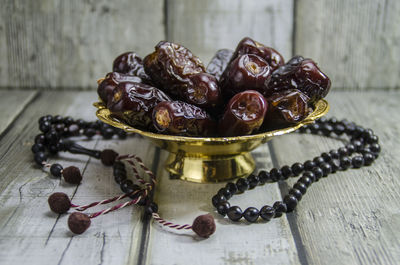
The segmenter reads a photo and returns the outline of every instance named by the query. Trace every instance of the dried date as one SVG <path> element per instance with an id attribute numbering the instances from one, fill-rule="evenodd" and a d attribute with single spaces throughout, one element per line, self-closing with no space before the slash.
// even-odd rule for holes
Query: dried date
<path id="1" fill-rule="evenodd" d="M 269 65 L 265 60 L 260 57 L 256 55 L 250 54 L 241 55 L 232 61 L 224 72 L 220 80 L 220 86 L 222 93 L 226 99 L 229 99 L 236 94 L 249 89 L 256 90 L 263 94 L 267 88 L 271 77 L 271 69 Z"/>
<path id="2" fill-rule="evenodd" d="M 272 48 L 264 45 L 248 37 L 245 37 L 239 42 L 233 55 L 232 60 L 243 54 L 253 54 L 259 56 L 265 60 L 270 66 L 273 71 L 280 67 L 280 66 L 284 65 L 284 58 L 279 52 Z"/>
<path id="3" fill-rule="evenodd" d="M 136 53 L 132 52 L 126 52 L 116 57 L 113 63 L 113 71 L 121 73 L 140 77 L 145 83 L 151 84 L 151 80 L 149 76 L 145 73 L 143 65 L 143 61 L 141 57 L 139 57 Z"/>
<path id="4" fill-rule="evenodd" d="M 155 84 L 171 95 L 178 97 L 182 94 L 182 89 L 185 89 L 190 82 L 189 77 L 194 74 L 206 72 L 203 64 L 198 57 L 192 54 L 192 52 L 186 48 L 178 44 L 162 41 L 155 46 L 155 51 L 144 58 L 144 68 L 147 73 Z"/>
<path id="5" fill-rule="evenodd" d="M 303 93 L 295 89 L 288 90 L 278 93 L 276 93 L 271 96 L 267 98 L 268 104 L 268 111 L 266 115 L 263 127 L 268 128 L 274 128 L 288 125 L 297 123 L 303 120 L 310 114 L 312 110 L 308 105 L 309 97 Z"/>
<path id="6" fill-rule="evenodd" d="M 220 136 L 233 136 L 248 135 L 256 132 L 263 123 L 267 110 L 268 104 L 265 98 L 258 92 L 254 90 L 247 90 L 232 97 L 227 106 L 223 116 L 219 123 L 218 130 Z"/>
<path id="7" fill-rule="evenodd" d="M 309 102 L 313 104 L 320 99 L 326 96 L 329 91 L 331 83 L 330 79 L 321 71 L 313 60 L 304 58 L 300 56 L 295 56 L 285 65 L 273 72 L 271 80 L 265 95 L 267 97 L 277 92 L 293 89 L 298 89 L 310 98 Z"/>
<path id="8" fill-rule="evenodd" d="M 158 104 L 153 111 L 153 123 L 158 132 L 176 135 L 191 136 L 211 136 L 215 134 L 216 124 L 205 111 L 198 107 L 181 101 L 165 101 Z"/>
<path id="9" fill-rule="evenodd" d="M 216 79 L 213 75 L 206 73 L 199 73 L 190 76 L 189 79 L 190 81 L 187 86 L 181 90 L 180 98 L 186 102 L 209 110 L 215 108 L 222 101 L 221 94 L 218 83 Z"/>
<path id="10" fill-rule="evenodd" d="M 124 82 L 134 82 L 141 83 L 142 79 L 139 77 L 126 74 L 124 74 L 116 72 L 111 72 L 106 75 L 104 79 L 99 83 L 97 92 L 100 98 L 103 102 L 107 104 L 108 98 L 113 95 L 112 94 L 113 91 L 118 84 Z"/>
<path id="11" fill-rule="evenodd" d="M 172 100 L 164 92 L 154 87 L 141 83 L 125 82 L 117 85 L 117 86 L 113 91 L 112 97 L 110 97 L 107 106 L 110 111 L 116 116 L 125 120 L 130 125 L 148 129 L 152 129 L 152 113 L 153 109 L 158 103 Z"/>
<path id="12" fill-rule="evenodd" d="M 233 51 L 228 49 L 220 49 L 222 50 L 218 50 L 207 66 L 206 71 L 210 74 L 214 75 L 217 80 L 219 80 L 222 74 L 226 68 L 229 62 L 230 62 L 233 55 Z"/>

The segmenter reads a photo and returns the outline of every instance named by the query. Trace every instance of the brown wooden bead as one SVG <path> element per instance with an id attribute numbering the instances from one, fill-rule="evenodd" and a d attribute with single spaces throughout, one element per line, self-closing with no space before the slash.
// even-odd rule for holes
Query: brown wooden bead
<path id="1" fill-rule="evenodd" d="M 100 157 L 102 163 L 107 166 L 111 166 L 114 164 L 116 157 L 117 159 L 118 154 L 114 150 L 108 149 L 106 149 L 101 152 Z"/>
<path id="2" fill-rule="evenodd" d="M 69 166 L 71 167 L 64 168 L 62 172 L 62 174 L 66 182 L 73 184 L 80 184 L 80 183 L 82 180 L 82 176 L 80 171 L 79 168 L 78 168 L 74 166 Z"/>
<path id="3" fill-rule="evenodd" d="M 81 234 L 86 231 L 89 227 L 91 223 L 91 221 L 88 215 L 82 213 L 76 212 L 75 212 L 71 214 L 68 219 L 68 225 L 71 231 L 76 234 Z"/>
<path id="4" fill-rule="evenodd" d="M 201 215 L 197 217 L 194 221 L 192 226 L 192 230 L 198 235 L 203 238 L 207 238 L 214 233 L 216 229 L 216 225 L 213 216 L 210 214 L 204 214 L 206 215 Z"/>

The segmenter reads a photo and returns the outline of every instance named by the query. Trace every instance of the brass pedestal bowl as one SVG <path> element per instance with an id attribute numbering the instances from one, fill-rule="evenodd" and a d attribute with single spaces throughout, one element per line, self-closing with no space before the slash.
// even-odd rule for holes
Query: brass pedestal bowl
<path id="1" fill-rule="evenodd" d="M 313 113 L 301 122 L 289 127 L 277 130 L 270 131 L 252 135 L 232 137 L 191 137 L 167 135 L 148 132 L 140 130 L 128 125 L 112 116 L 110 112 L 101 101 L 93 104 L 98 109 L 96 113 L 97 117 L 102 121 L 108 124 L 126 131 L 140 134 L 153 142 L 161 148 L 171 152 L 165 163 L 165 169 L 174 177 L 193 182 L 204 183 L 226 181 L 238 177 L 245 177 L 252 173 L 255 168 L 255 163 L 250 153 L 253 150 L 261 144 L 270 140 L 275 136 L 286 134 L 294 131 L 306 124 L 311 123 L 326 114 L 329 110 L 329 105 L 326 100 L 322 99 L 316 103 Z"/>

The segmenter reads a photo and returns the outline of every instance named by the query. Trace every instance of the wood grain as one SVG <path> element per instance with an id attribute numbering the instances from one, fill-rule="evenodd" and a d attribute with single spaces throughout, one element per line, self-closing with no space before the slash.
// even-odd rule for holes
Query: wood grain
<path id="1" fill-rule="evenodd" d="M 67 223 L 68 214 L 59 216 L 50 212 L 47 203 L 47 197 L 54 192 L 64 192 L 73 198 L 73 203 L 82 204 L 109 198 L 122 193 L 114 182 L 111 169 L 103 166 L 98 160 L 89 159 L 85 156 L 61 153 L 58 158 L 52 158 L 49 162 L 57 162 L 65 166 L 74 165 L 81 169 L 84 180 L 78 187 L 67 184 L 63 181 L 52 177 L 35 166 L 30 151 L 34 136 L 38 133 L 37 120 L 41 115 L 49 113 L 67 115 L 88 120 L 95 120 L 95 108 L 90 105 L 97 99 L 96 93 L 80 93 L 78 97 L 73 92 L 62 92 L 52 93 L 46 92 L 33 103 L 27 107 L 9 131 L 0 141 L 0 256 L 0 264 L 19 264 L 23 263 L 38 264 L 67 264 L 78 263 L 83 260 L 89 264 L 125 264 L 130 260 L 136 260 L 141 239 L 142 221 L 141 210 L 136 207 L 131 207 L 92 220 L 92 225 L 83 235 L 75 236 L 68 230 Z M 122 154 L 133 152 L 141 156 L 147 165 L 151 165 L 154 157 L 154 150 L 147 141 L 137 137 L 133 137 L 123 141 L 116 139 L 106 141 L 78 139 L 80 144 L 89 148 L 101 149 L 110 148 Z M 105 209 L 102 207 L 95 207 L 95 211 Z"/>
<path id="2" fill-rule="evenodd" d="M 0 114 L 1 112 L 0 121 L 0 135 L 3 135 L 4 132 L 10 125 L 24 110 L 29 103 L 34 99 L 38 92 L 32 91 L 18 91 L 0 90 L 0 98 L 2 101 L 0 105 Z"/>
<path id="3" fill-rule="evenodd" d="M 396 0 L 377 1 L 373 0 L 362 0 L 348 1 L 344 0 L 336 1 L 322 0 L 324 1 L 302 0 L 297 2 L 295 20 L 295 53 L 313 58 L 331 78 L 333 87 L 349 90 L 373 88 L 377 89 L 400 88 L 400 63 L 398 59 L 400 55 L 400 2 Z"/>
<path id="4" fill-rule="evenodd" d="M 123 52 L 132 50 L 143 56 L 151 51 L 158 41 L 165 38 L 165 33 L 163 13 L 163 1 L 156 0 L 142 1 L 119 0 L 111 2 L 104 0 L 97 1 L 87 0 L 83 1 L 77 0 L 68 1 L 56 0 L 48 0 L 36 2 L 16 0 L 2 0 L 0 14 L 0 87 L 28 87 L 37 89 L 74 88 L 87 89 L 96 87 L 96 80 L 112 70 L 112 63 L 115 57 Z"/>
<path id="5" fill-rule="evenodd" d="M 175 233 L 172 229 L 161 228 L 156 222 L 151 227 L 151 240 L 149 244 L 148 260 L 146 264 L 281 264 L 299 264 L 298 255 L 292 235 L 286 218 L 275 219 L 267 223 L 250 224 L 245 221 L 237 223 L 232 222 L 216 213 L 211 203 L 211 198 L 226 183 L 214 184 L 199 184 L 170 179 L 164 171 L 158 171 L 160 177 L 154 200 L 159 204 L 160 216 L 169 221 L 180 224 L 191 224 L 198 215 L 210 213 L 215 217 L 217 228 L 215 234 L 207 239 L 200 239 L 191 231 L 179 232 Z M 275 201 L 281 199 L 278 184 L 271 184 L 257 188 L 242 195 L 234 196 L 230 201 L 231 205 L 238 205 L 243 211 L 250 206 L 261 208 L 265 203 L 270 205 Z M 268 169 L 272 167 L 267 145 L 263 145 L 253 152 L 258 169 Z M 166 158 L 167 154 L 163 152 L 162 160 Z"/>
<path id="6" fill-rule="evenodd" d="M 350 170 L 331 175 L 327 179 L 323 179 L 316 183 L 309 189 L 294 213 L 288 215 L 292 228 L 297 229 L 305 251 L 306 262 L 310 264 L 398 264 L 400 260 L 399 244 L 400 210 L 398 204 L 400 197 L 399 189 L 400 185 L 398 175 L 400 171 L 398 160 L 400 156 L 400 141 L 398 136 L 400 132 L 398 105 L 400 98 L 400 92 L 371 92 L 367 93 L 347 92 L 329 94 L 328 100 L 331 105 L 331 112 L 329 116 L 335 116 L 340 119 L 346 118 L 368 128 L 372 128 L 380 138 L 380 142 L 383 150 L 380 156 L 373 165 L 357 170 Z M 279 166 L 313 158 L 323 152 L 341 146 L 340 142 L 320 136 L 302 135 L 294 134 L 275 138 L 272 142 Z M 282 192 L 286 194 L 287 190 L 284 185 Z"/>
<path id="7" fill-rule="evenodd" d="M 239 41 L 244 37 L 248 36 L 266 45 L 274 47 L 279 50 L 285 58 L 290 58 L 292 49 L 293 9 L 293 0 L 278 1 L 266 0 L 259 1 L 255 0 L 246 1 L 242 0 L 235 1 L 225 0 L 214 1 L 210 0 L 203 1 L 189 0 L 169 0 L 167 8 L 167 36 L 168 40 L 180 43 L 188 48 L 197 55 L 207 64 L 211 58 L 218 49 L 227 48 L 234 49 Z"/>

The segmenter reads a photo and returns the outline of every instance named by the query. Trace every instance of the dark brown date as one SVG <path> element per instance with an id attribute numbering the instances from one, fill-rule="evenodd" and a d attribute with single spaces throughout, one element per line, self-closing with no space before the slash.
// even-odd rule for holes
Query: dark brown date
<path id="1" fill-rule="evenodd" d="M 253 133 L 257 131 L 263 123 L 264 119 L 268 106 L 266 99 L 258 92 L 254 90 L 248 90 L 237 94 L 231 98 L 227 106 L 223 116 L 219 123 L 218 127 L 219 135 L 224 136 L 233 136 L 248 135 Z"/>
<path id="2" fill-rule="evenodd" d="M 310 98 L 309 102 L 313 104 L 320 99 L 326 96 L 329 91 L 331 83 L 330 79 L 321 71 L 313 60 L 304 58 L 300 56 L 295 56 L 285 65 L 273 72 L 271 80 L 265 95 L 267 97 L 273 94 L 273 93 L 293 89 L 298 89 Z"/>
<path id="3" fill-rule="evenodd" d="M 116 116 L 125 120 L 129 124 L 133 126 L 137 126 L 148 129 L 152 129 L 152 113 L 153 109 L 158 103 L 171 100 L 165 93 L 158 89 L 142 83 L 125 82 L 117 85 L 117 86 L 113 91 L 113 95 L 109 99 L 107 106 L 110 111 Z"/>
<path id="4" fill-rule="evenodd" d="M 309 97 L 303 93 L 295 89 L 291 89 L 293 90 L 288 90 L 278 93 L 273 94 L 271 97 L 267 98 L 268 104 L 268 111 L 266 115 L 263 127 L 269 128 L 273 128 L 290 125 L 291 124 L 297 123 L 305 119 L 309 115 L 312 110 L 308 105 Z"/>
<path id="5" fill-rule="evenodd" d="M 190 81 L 189 77 L 194 74 L 205 72 L 203 64 L 198 57 L 194 56 L 190 50 L 178 44 L 162 41 L 157 44 L 155 51 L 144 58 L 144 68 L 147 74 L 149 75 L 156 86 L 161 88 L 168 93 L 179 98 L 182 93 L 181 90 L 185 89 Z"/>
<path id="6" fill-rule="evenodd" d="M 206 109 L 210 109 L 214 108 L 218 104 L 222 102 L 221 93 L 216 79 L 213 75 L 206 73 L 199 73 L 193 75 L 189 77 L 190 82 L 188 83 L 187 87 L 182 89 L 180 97 L 186 102 Z"/>
<path id="7" fill-rule="evenodd" d="M 256 90 L 263 94 L 267 88 L 271 77 L 271 69 L 269 65 L 265 60 L 260 57 L 256 55 L 249 54 L 245 54 L 238 57 L 232 61 L 224 72 L 220 80 L 220 86 L 222 93 L 226 99 L 230 98 L 234 95 L 243 91 L 251 89 Z"/>
<path id="8" fill-rule="evenodd" d="M 239 42 L 233 55 L 231 59 L 234 59 L 241 55 L 246 54 L 252 54 L 257 55 L 264 59 L 270 66 L 273 71 L 282 65 L 284 65 L 284 58 L 279 52 L 272 48 L 264 45 L 256 41 L 255 41 L 248 37 L 245 37 Z"/>
<path id="9" fill-rule="evenodd" d="M 176 135 L 191 136 L 210 136 L 215 134 L 216 128 L 216 124 L 205 111 L 198 107 L 181 101 L 165 101 L 158 104 L 153 111 L 153 123 L 155 128 L 160 132 Z"/>
<path id="10" fill-rule="evenodd" d="M 210 74 L 214 75 L 217 80 L 219 80 L 222 74 L 231 60 L 233 53 L 233 51 L 228 49 L 220 49 L 222 50 L 218 50 L 207 66 L 206 71 Z"/>
<path id="11" fill-rule="evenodd" d="M 137 55 L 136 53 L 132 52 L 127 52 L 120 55 L 116 58 L 115 59 L 113 63 L 113 71 L 125 74 L 137 76 L 141 78 L 145 83 L 151 83 L 151 81 L 150 77 L 146 74 L 144 70 L 142 58 Z"/>
<path id="12" fill-rule="evenodd" d="M 97 92 L 100 98 L 103 102 L 107 104 L 108 98 L 111 96 L 114 89 L 119 83 L 126 82 L 134 82 L 141 83 L 142 79 L 139 77 L 126 74 L 122 74 L 117 72 L 111 72 L 106 75 L 104 79 L 99 83 Z"/>

